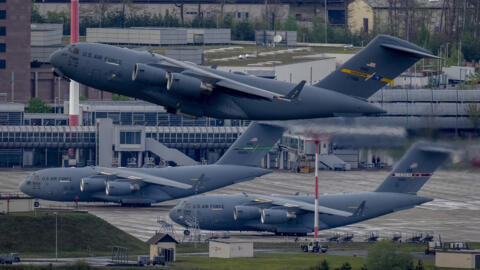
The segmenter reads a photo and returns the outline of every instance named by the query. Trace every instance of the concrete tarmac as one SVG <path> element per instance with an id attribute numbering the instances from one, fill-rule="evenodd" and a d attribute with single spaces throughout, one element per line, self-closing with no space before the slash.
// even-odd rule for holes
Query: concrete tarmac
<path id="1" fill-rule="evenodd" d="M 394 213 L 364 222 L 334 229 L 321 231 L 321 236 L 327 237 L 335 233 L 351 233 L 355 235 L 354 241 L 363 241 L 367 234 L 374 232 L 385 238 L 391 237 L 395 233 L 402 233 L 404 239 L 416 233 L 433 233 L 436 237 L 440 234 L 445 241 L 480 241 L 480 199 L 478 195 L 480 191 L 480 175 L 478 170 L 472 172 L 466 171 L 438 171 L 434 175 L 420 191 L 418 195 L 435 198 L 436 200 L 415 208 Z M 80 208 L 98 216 L 142 240 L 148 240 L 155 232 L 163 229 L 157 221 L 161 220 L 172 223 L 168 216 L 168 211 L 181 200 L 174 200 L 158 204 L 149 208 L 124 208 L 113 204 L 97 203 L 80 203 Z M 263 194 L 313 194 L 313 174 L 299 174 L 281 171 L 276 171 L 251 181 L 237 184 L 207 193 L 208 194 L 233 194 L 241 192 Z M 373 191 L 384 179 L 387 175 L 388 171 L 351 171 L 347 172 L 319 171 L 319 186 L 320 192 L 329 194 Z M 233 238 L 263 242 L 268 241 L 290 241 L 294 238 L 274 237 L 269 233 L 243 232 L 216 232 L 202 231 L 203 238 L 228 235 Z M 31 171 L 11 169 L 1 169 L 0 174 L 0 193 L 19 192 L 18 185 Z M 40 201 L 41 207 L 73 207 L 74 203 L 63 203 L 44 201 Z M 184 239 L 182 227 L 174 224 L 174 230 L 178 240 Z"/>

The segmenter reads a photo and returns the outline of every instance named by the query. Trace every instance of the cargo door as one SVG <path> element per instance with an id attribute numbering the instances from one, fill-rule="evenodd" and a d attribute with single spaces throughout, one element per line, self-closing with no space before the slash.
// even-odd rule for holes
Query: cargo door
<path id="1" fill-rule="evenodd" d="M 480 269 L 480 255 L 475 255 L 475 269 Z"/>

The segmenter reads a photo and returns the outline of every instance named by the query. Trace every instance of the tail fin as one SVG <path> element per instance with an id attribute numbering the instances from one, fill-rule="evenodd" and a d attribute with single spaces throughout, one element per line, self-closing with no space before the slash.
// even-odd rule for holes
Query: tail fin
<path id="1" fill-rule="evenodd" d="M 433 173 L 449 156 L 453 151 L 453 149 L 447 145 L 434 143 L 422 142 L 418 142 L 414 144 L 396 165 L 384 182 L 379 186 L 375 192 L 388 192 L 403 193 L 416 194 L 419 189 L 429 180 Z"/>
<path id="2" fill-rule="evenodd" d="M 258 166 L 261 160 L 280 138 L 284 132 L 284 128 L 272 125 L 252 122 L 247 129 L 234 143 L 217 162 L 216 164 L 226 164 L 250 166 Z"/>
<path id="3" fill-rule="evenodd" d="M 392 83 L 395 78 L 415 63 L 422 58 L 438 58 L 426 50 L 411 43 L 397 38 L 385 35 L 379 35 L 373 40 L 363 49 L 335 71 L 314 86 L 335 91 L 348 95 L 366 99 L 388 83 Z"/>

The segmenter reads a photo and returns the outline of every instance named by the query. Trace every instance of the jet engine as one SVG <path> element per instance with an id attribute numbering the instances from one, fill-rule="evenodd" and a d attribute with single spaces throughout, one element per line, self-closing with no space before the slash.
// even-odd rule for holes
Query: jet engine
<path id="1" fill-rule="evenodd" d="M 182 74 L 178 73 L 167 73 L 166 76 L 167 82 L 166 89 L 171 92 L 179 95 L 186 96 L 194 98 L 199 98 L 203 94 L 209 93 L 212 89 L 211 85 L 207 85 L 200 80 L 196 78 Z"/>
<path id="2" fill-rule="evenodd" d="M 295 214 L 282 209 L 263 209 L 261 213 L 261 220 L 262 224 L 271 224 L 286 223 L 288 220 L 296 218 Z"/>
<path id="3" fill-rule="evenodd" d="M 94 192 L 103 190 L 105 187 L 105 178 L 103 177 L 86 177 L 81 179 L 80 186 L 80 190 L 83 192 Z"/>
<path id="4" fill-rule="evenodd" d="M 138 82 L 146 84 L 155 85 L 166 87 L 167 81 L 167 72 L 163 69 L 140 63 L 136 63 L 132 75 L 132 81 Z"/>
<path id="5" fill-rule="evenodd" d="M 243 206 L 239 205 L 241 206 L 235 206 L 234 209 L 234 219 L 237 220 L 245 220 L 258 219 L 260 216 L 260 210 L 258 207 L 250 206 Z"/>
<path id="6" fill-rule="evenodd" d="M 107 182 L 105 190 L 106 191 L 106 195 L 114 196 L 121 195 L 127 195 L 132 193 L 140 189 L 139 185 L 135 183 L 123 182 Z"/>

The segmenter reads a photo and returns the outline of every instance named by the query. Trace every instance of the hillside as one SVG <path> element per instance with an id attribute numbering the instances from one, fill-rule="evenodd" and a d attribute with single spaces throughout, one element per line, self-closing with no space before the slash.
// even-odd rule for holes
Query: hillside
<path id="1" fill-rule="evenodd" d="M 118 246 L 127 247 L 130 254 L 141 253 L 145 253 L 148 249 L 147 244 L 93 215 L 85 213 L 66 211 L 58 211 L 58 246 L 59 256 L 71 256 L 75 254 L 79 256 L 106 254 L 112 251 L 112 246 Z M 35 216 L 33 212 L 0 216 L 0 253 L 15 252 L 31 254 L 55 254 L 55 215 L 53 211 L 37 211 Z"/>

